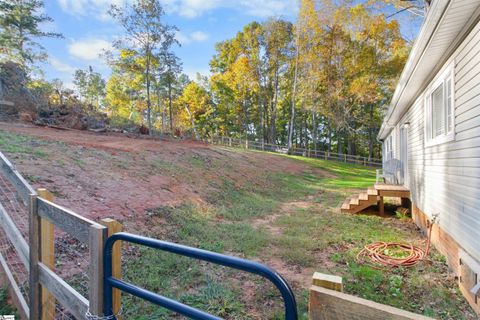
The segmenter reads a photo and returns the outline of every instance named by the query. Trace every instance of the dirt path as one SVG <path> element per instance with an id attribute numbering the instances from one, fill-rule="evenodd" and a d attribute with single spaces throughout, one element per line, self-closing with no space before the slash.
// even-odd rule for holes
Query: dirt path
<path id="1" fill-rule="evenodd" d="M 307 268 L 287 263 L 278 257 L 278 248 L 272 246 L 268 248 L 268 254 L 260 255 L 269 257 L 262 262 L 268 265 L 279 272 L 283 276 L 287 279 L 304 288 L 308 288 L 311 284 L 311 277 L 315 270 L 314 268 Z M 276 222 L 278 218 L 294 214 L 295 210 L 304 209 L 315 207 L 319 207 L 320 205 L 304 200 L 294 201 L 283 203 L 276 214 L 254 219 L 250 222 L 252 226 L 257 229 L 261 228 L 268 231 L 271 237 L 276 238 L 280 237 L 284 230 Z"/>

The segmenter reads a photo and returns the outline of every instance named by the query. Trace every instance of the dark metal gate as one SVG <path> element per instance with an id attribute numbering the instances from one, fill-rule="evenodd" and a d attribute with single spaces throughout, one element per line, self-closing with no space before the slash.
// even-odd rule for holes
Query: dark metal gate
<path id="1" fill-rule="evenodd" d="M 217 320 L 221 318 L 160 295 L 113 277 L 112 274 L 112 250 L 113 246 L 116 241 L 124 241 L 195 259 L 201 260 L 239 270 L 258 275 L 267 279 L 277 287 L 281 294 L 284 302 L 285 314 L 285 320 L 297 320 L 298 318 L 295 298 L 292 290 L 283 277 L 275 271 L 268 267 L 260 263 L 190 247 L 168 242 L 126 233 L 117 233 L 108 238 L 105 245 L 104 256 L 104 314 L 111 319 L 115 319 L 112 309 L 112 290 L 115 288 L 185 316 L 192 319 L 207 320 Z"/>

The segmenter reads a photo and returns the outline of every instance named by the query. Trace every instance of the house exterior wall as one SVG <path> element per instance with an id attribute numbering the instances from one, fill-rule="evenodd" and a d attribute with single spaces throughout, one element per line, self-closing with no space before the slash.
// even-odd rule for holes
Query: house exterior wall
<path id="1" fill-rule="evenodd" d="M 394 157 L 401 160 L 399 141 L 399 130 L 405 123 L 409 122 L 408 135 L 408 185 L 414 206 L 430 219 L 435 215 L 439 215 L 436 222 L 440 229 L 458 244 L 458 248 L 452 245 L 450 250 L 463 250 L 475 260 L 480 262 L 480 23 L 478 23 L 460 45 L 438 73 L 438 75 L 453 64 L 454 80 L 454 140 L 432 146 L 426 146 L 425 135 L 425 112 L 424 93 L 420 95 L 407 111 L 400 121 L 391 132 L 394 142 Z M 450 252 L 445 255 L 452 257 L 458 257 L 458 252 Z M 448 261 L 455 271 L 458 261 Z"/>

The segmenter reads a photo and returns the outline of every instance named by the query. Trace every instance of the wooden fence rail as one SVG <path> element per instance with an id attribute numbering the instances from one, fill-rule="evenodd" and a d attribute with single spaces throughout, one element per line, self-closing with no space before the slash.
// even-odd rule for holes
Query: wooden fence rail
<path id="1" fill-rule="evenodd" d="M 0 169 L 4 176 L 7 178 L 17 191 L 19 197 L 23 200 L 24 204 L 29 204 L 29 196 L 32 194 L 36 194 L 35 190 L 30 186 L 28 182 L 24 179 L 16 169 L 14 165 L 0 152 Z"/>
<path id="2" fill-rule="evenodd" d="M 76 318 L 83 319 L 88 310 L 92 315 L 101 316 L 103 313 L 103 249 L 107 234 L 107 227 L 83 217 L 53 202 L 53 197 L 46 189 L 39 189 L 38 194 L 19 173 L 9 160 L 0 151 L 0 174 L 8 180 L 14 188 L 19 199 L 29 206 L 29 236 L 27 241 L 3 205 L 0 202 L 0 225 L 16 253 L 28 272 L 29 276 L 29 287 L 28 302 L 21 290 L 14 275 L 7 262 L 8 257 L 0 255 L 0 270 L 7 282 L 12 299 L 16 306 L 22 319 L 38 319 L 49 320 L 55 318 L 55 299 Z M 88 246 L 90 252 L 89 269 L 88 299 L 84 297 L 54 272 L 54 227 L 62 230 Z M 110 222 L 117 230 L 120 225 Z"/>
<path id="3" fill-rule="evenodd" d="M 12 243 L 22 262 L 28 271 L 29 263 L 29 248 L 27 243 L 18 229 L 14 222 L 9 215 L 1 203 L 0 204 L 0 226 L 1 224 L 6 235 L 10 241 Z"/>
<path id="4" fill-rule="evenodd" d="M 0 202 L 0 224 L 8 241 L 11 243 L 16 254 L 22 263 L 28 274 L 30 265 L 30 252 L 28 243 L 7 211 L 4 206 Z M 23 293 L 19 282 L 18 275 L 14 271 L 10 269 L 8 262 L 8 256 L 3 256 L 0 252 L 0 261 L 1 271 L 7 283 L 12 300 L 15 304 L 22 319 L 28 319 L 30 311 L 29 303 Z M 25 205 L 29 205 L 29 199 L 31 194 L 36 194 L 35 190 L 27 182 L 18 172 L 13 164 L 0 152 L 0 174 L 7 179 L 10 184 L 14 187 L 17 195 Z"/>
<path id="5" fill-rule="evenodd" d="M 294 147 L 290 154 L 294 155 L 321 159 L 325 160 L 336 161 L 373 167 L 378 168 L 382 167 L 382 159 L 365 157 L 363 156 L 342 154 L 328 151 L 309 149 L 311 148 L 304 148 Z M 267 143 L 263 141 L 259 141 L 221 136 L 215 136 L 211 137 L 198 139 L 207 144 L 211 144 L 252 150 L 273 152 L 287 154 L 288 150 L 287 146 Z M 169 140 L 173 139 L 169 135 L 152 129 L 152 136 L 162 140 Z"/>
<path id="6" fill-rule="evenodd" d="M 43 286 L 67 309 L 77 318 L 83 318 L 88 311 L 94 315 L 102 316 L 103 308 L 103 248 L 107 235 L 107 228 L 99 224 L 38 196 L 32 196 L 30 236 L 30 276 L 31 280 L 30 309 L 30 319 L 40 319 L 39 313 L 42 303 L 42 293 L 39 286 Z M 90 251 L 89 280 L 89 299 L 84 298 L 74 289 L 59 277 L 47 266 L 39 260 L 39 252 L 42 240 L 39 224 L 42 218 L 47 220 L 56 227 L 68 233 L 81 242 L 87 245 Z"/>
<path id="7" fill-rule="evenodd" d="M 292 155 L 301 156 L 320 159 L 361 165 L 375 167 L 382 167 L 382 159 L 363 157 L 364 156 L 342 154 L 320 150 L 314 150 L 307 148 L 302 148 L 294 147 L 291 152 Z M 247 149 L 260 151 L 264 151 L 287 154 L 289 149 L 285 146 L 266 143 L 262 141 L 255 141 L 244 139 L 233 138 L 229 137 L 215 136 L 208 139 L 201 140 L 208 144 L 227 146 L 230 147 Z"/>
<path id="8" fill-rule="evenodd" d="M 9 290 L 9 294 L 19 313 L 22 319 L 28 319 L 29 313 L 29 307 L 27 302 L 23 295 L 19 286 L 4 257 L 0 253 L 0 274 L 4 276 L 2 277 L 5 281 Z"/>

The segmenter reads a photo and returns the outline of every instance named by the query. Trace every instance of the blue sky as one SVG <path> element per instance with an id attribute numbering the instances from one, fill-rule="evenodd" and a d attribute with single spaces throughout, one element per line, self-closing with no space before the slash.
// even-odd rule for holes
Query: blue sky
<path id="1" fill-rule="evenodd" d="M 176 37 L 183 45 L 175 50 L 183 63 L 184 72 L 192 78 L 198 71 L 202 74 L 208 74 L 209 68 L 209 62 L 215 51 L 214 47 L 215 43 L 232 37 L 247 24 L 252 21 L 262 21 L 272 16 L 284 18 L 291 21 L 295 20 L 298 8 L 297 0 L 161 0 L 167 13 L 165 17 L 167 23 L 176 25 L 180 30 Z M 54 23 L 44 26 L 46 29 L 62 32 L 66 39 L 43 39 L 39 42 L 45 47 L 49 56 L 49 63 L 42 66 L 46 79 L 60 78 L 68 87 L 72 87 L 72 75 L 77 68 L 85 69 L 90 65 L 107 78 L 110 73 L 109 69 L 98 55 L 104 49 L 108 49 L 114 39 L 122 36 L 122 30 L 106 13 L 112 2 L 123 6 L 127 0 L 45 0 L 45 12 L 54 19 Z M 407 33 L 412 33 L 410 25 Z"/>
<path id="2" fill-rule="evenodd" d="M 295 0 L 162 0 L 167 13 L 165 17 L 167 23 L 176 25 L 180 30 L 176 38 L 183 44 L 175 50 L 182 61 L 184 72 L 192 77 L 198 72 L 206 75 L 209 70 L 209 62 L 215 51 L 214 47 L 215 43 L 232 37 L 248 23 L 254 20 L 262 21 L 273 15 L 294 21 L 298 6 Z M 63 33 L 65 39 L 43 39 L 39 42 L 45 47 L 49 56 L 49 63 L 42 66 L 47 79 L 59 78 L 71 87 L 72 77 L 73 72 L 79 68 L 85 69 L 90 65 L 106 77 L 111 73 L 102 59 L 98 58 L 98 54 L 104 49 L 108 49 L 113 40 L 122 35 L 122 29 L 105 14 L 111 3 L 123 4 L 125 0 L 46 0 L 45 5 L 45 12 L 54 19 L 54 23 L 44 27 L 50 30 L 55 30 Z"/>

